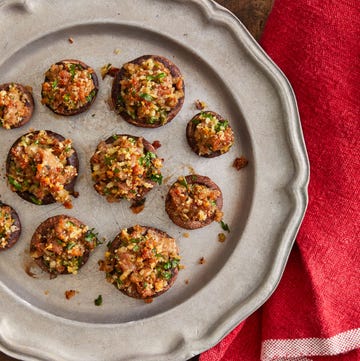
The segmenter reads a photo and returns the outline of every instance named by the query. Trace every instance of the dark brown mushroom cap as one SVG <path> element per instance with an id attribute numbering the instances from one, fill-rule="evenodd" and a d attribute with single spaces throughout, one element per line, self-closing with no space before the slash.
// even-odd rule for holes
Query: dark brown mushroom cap
<path id="1" fill-rule="evenodd" d="M 7 245 L 3 248 L 0 247 L 0 251 L 3 251 L 8 249 L 14 246 L 14 245 L 18 240 L 21 234 L 21 224 L 20 219 L 17 213 L 14 208 L 8 205 L 3 203 L 0 200 L 0 209 L 6 209 L 6 208 L 11 211 L 10 212 L 11 217 L 14 221 L 13 225 L 16 227 L 16 230 L 12 232 L 8 241 Z"/>
<path id="2" fill-rule="evenodd" d="M 192 150 L 197 154 L 203 157 L 210 158 L 216 157 L 225 154 L 219 150 L 217 151 L 211 151 L 211 153 L 207 154 L 200 154 L 199 146 L 198 143 L 195 138 L 195 131 L 198 124 L 197 124 L 196 120 L 202 113 L 206 113 L 210 114 L 220 121 L 220 122 L 224 122 L 225 120 L 221 115 L 213 111 L 205 111 L 198 113 L 188 122 L 186 130 L 186 135 L 188 143 Z"/>
<path id="3" fill-rule="evenodd" d="M 134 120 L 127 112 L 123 111 L 119 113 L 127 122 L 139 127 L 150 128 L 156 128 L 164 125 L 170 122 L 178 113 L 181 109 L 183 105 L 185 96 L 179 98 L 178 102 L 174 108 L 167 114 L 167 118 L 165 124 L 159 123 L 148 123 L 136 118 Z M 139 65 L 144 61 L 150 58 L 163 64 L 170 72 L 173 78 L 182 77 L 182 75 L 178 67 L 172 62 L 168 59 L 162 56 L 152 55 L 144 55 L 133 60 L 128 62 Z M 123 66 L 116 74 L 114 78 L 112 87 L 111 96 L 114 108 L 117 109 L 118 104 L 118 99 L 121 93 L 121 88 L 120 81 L 126 77 L 126 70 Z M 181 90 L 185 93 L 185 86 L 183 81 Z"/>
<path id="4" fill-rule="evenodd" d="M 30 244 L 30 254 L 36 249 L 36 245 L 43 242 L 40 241 L 46 236 L 47 232 L 52 229 L 58 224 L 61 219 L 64 219 L 73 223 L 77 226 L 85 226 L 82 222 L 75 218 L 70 216 L 64 215 L 58 215 L 49 218 L 42 222 L 36 229 L 31 239 Z M 51 270 L 44 260 L 42 256 L 38 258 L 34 258 L 34 260 L 39 267 L 43 270 L 53 275 L 66 274 L 70 274 L 65 266 L 64 272 L 58 272 L 54 270 Z M 78 270 L 88 261 L 90 254 L 90 249 L 86 249 L 78 264 Z M 46 242 L 46 237 L 43 241 Z"/>
<path id="5" fill-rule="evenodd" d="M 169 218 L 177 225 L 183 228 L 188 229 L 196 229 L 201 228 L 213 222 L 215 219 L 216 213 L 211 217 L 207 217 L 204 221 L 194 220 L 184 220 L 176 214 L 178 210 L 173 208 L 169 189 L 165 202 L 165 209 L 168 214 Z M 221 211 L 223 206 L 223 198 L 221 190 L 208 176 L 197 175 L 193 175 L 188 175 L 184 177 L 187 184 L 196 184 L 203 185 L 212 190 L 216 190 L 220 192 L 220 196 L 216 200 L 217 211 Z M 176 181 L 171 187 L 170 189 L 175 186 L 178 181 Z"/>
<path id="6" fill-rule="evenodd" d="M 124 294 L 133 298 L 142 299 L 149 299 L 154 298 L 159 296 L 168 290 L 172 287 L 177 277 L 179 271 L 177 267 L 173 267 L 169 270 L 171 270 L 172 277 L 168 280 L 168 285 L 161 291 L 154 294 L 153 296 L 144 298 L 134 288 L 123 290 L 118 289 L 114 283 L 116 288 Z M 119 233 L 108 247 L 108 251 L 114 254 L 119 247 L 122 241 Z M 156 228 L 147 226 L 141 226 L 144 230 L 143 236 L 145 236 L 149 229 L 156 233 L 161 237 L 172 238 L 165 232 Z M 133 227 L 128 228 L 128 233 L 131 234 L 133 230 Z"/>
<path id="7" fill-rule="evenodd" d="M 42 200 L 38 199 L 31 193 L 27 191 L 24 192 L 20 191 L 15 192 L 22 198 L 27 201 L 37 205 L 46 205 L 56 203 L 56 201 L 52 195 L 48 193 Z M 16 148 L 17 144 L 21 142 L 22 137 L 28 134 L 36 134 L 41 131 L 34 131 L 24 135 L 20 137 L 14 142 L 9 151 L 6 162 L 6 172 L 9 173 L 10 169 L 10 165 L 12 160 L 11 153 L 11 149 Z M 69 158 L 68 156 L 66 165 L 73 166 L 78 172 L 79 166 L 79 161 L 77 153 L 75 149 L 76 148 L 72 148 L 74 151 L 72 155 Z M 76 182 L 77 176 L 76 176 L 67 184 L 63 187 L 71 194 L 76 194 L 74 187 Z M 64 141 L 66 139 L 61 135 L 50 130 L 46 130 L 46 132 L 49 136 L 54 138 L 60 141 Z"/>
<path id="8" fill-rule="evenodd" d="M 91 76 L 94 86 L 94 94 L 89 101 L 79 108 L 71 109 L 70 110 L 65 108 L 61 109 L 56 109 L 52 108 L 49 104 L 44 104 L 55 113 L 60 115 L 69 116 L 76 115 L 85 112 L 94 102 L 97 95 L 99 89 L 99 85 L 98 78 L 94 70 L 91 72 Z M 56 65 L 67 64 L 71 64 L 80 65 L 83 69 L 87 70 L 92 68 L 83 62 L 79 60 L 73 59 L 65 59 L 55 63 Z M 50 80 L 45 76 L 44 83 Z M 43 99 L 44 93 L 42 90 L 41 94 Z"/>
<path id="9" fill-rule="evenodd" d="M 25 117 L 16 125 L 11 126 L 11 129 L 20 127 L 28 123 L 31 118 L 32 117 L 35 106 L 34 100 L 31 91 L 27 89 L 28 88 L 18 83 L 5 83 L 0 85 L 0 91 L 4 90 L 7 91 L 9 90 L 10 86 L 15 85 L 17 89 L 19 89 L 21 93 L 23 93 L 26 99 L 25 105 L 29 110 L 29 114 Z"/>
<path id="10" fill-rule="evenodd" d="M 105 140 L 106 145 L 107 144 L 111 144 L 115 142 L 119 137 L 121 137 L 125 136 L 137 140 L 141 138 L 144 146 L 144 151 L 147 152 L 151 152 L 155 154 L 157 157 L 157 152 L 154 146 L 148 141 L 144 138 L 143 137 L 139 137 L 127 134 L 114 134 Z M 141 191 L 142 192 L 139 192 L 136 199 L 132 201 L 132 202 L 135 206 L 137 203 L 142 201 L 147 193 L 152 189 L 150 188 L 143 187 Z M 156 185 L 156 182 L 149 178 L 146 178 L 147 183 L 149 183 L 153 185 L 153 186 Z M 91 163 L 91 170 L 93 170 L 93 166 Z"/>

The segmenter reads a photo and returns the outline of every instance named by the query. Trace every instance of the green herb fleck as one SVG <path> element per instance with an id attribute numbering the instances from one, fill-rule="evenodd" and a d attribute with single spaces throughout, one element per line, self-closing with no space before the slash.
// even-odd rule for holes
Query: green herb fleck
<path id="1" fill-rule="evenodd" d="M 149 75 L 145 78 L 148 80 L 153 81 L 151 80 L 159 81 L 165 77 L 166 77 L 166 73 L 162 73 L 164 72 L 160 73 L 156 75 Z"/>
<path id="2" fill-rule="evenodd" d="M 223 230 L 229 232 L 230 232 L 230 228 L 229 228 L 228 224 L 227 224 L 222 221 L 220 223 Z"/>
<path id="3" fill-rule="evenodd" d="M 201 120 L 198 118 L 194 118 L 192 121 L 192 123 L 196 126 L 201 123 Z"/>
<path id="4" fill-rule="evenodd" d="M 31 196 L 30 199 L 34 204 L 40 205 L 42 204 L 42 200 L 39 199 L 34 196 Z"/>
<path id="5" fill-rule="evenodd" d="M 188 188 L 188 184 L 186 178 L 184 177 L 178 180 L 178 182 L 179 184 L 187 188 Z"/>
<path id="6" fill-rule="evenodd" d="M 97 235 L 94 231 L 94 229 L 90 229 L 92 230 L 88 230 L 85 235 L 85 238 L 84 238 L 86 242 L 93 242 L 94 240 L 97 241 Z"/>
<path id="7" fill-rule="evenodd" d="M 138 252 L 140 248 L 139 245 L 136 244 L 133 248 L 132 250 L 135 252 Z"/>
<path id="8" fill-rule="evenodd" d="M 75 64 L 70 64 L 69 67 L 69 71 L 71 75 L 72 79 L 74 79 L 76 72 L 76 68 L 77 68 Z"/>
<path id="9" fill-rule="evenodd" d="M 146 167 L 150 167 L 151 163 L 151 160 L 156 158 L 156 154 L 153 153 L 149 151 L 148 152 L 147 151 L 143 157 L 140 157 L 139 161 L 140 165 L 144 166 L 145 165 Z"/>
<path id="10" fill-rule="evenodd" d="M 163 176 L 160 174 L 151 174 L 151 176 L 149 178 L 153 181 L 159 184 L 160 186 L 162 183 Z"/>
<path id="11" fill-rule="evenodd" d="M 86 97 L 86 101 L 89 102 L 91 102 L 92 98 L 93 99 L 95 95 L 95 90 L 92 90 L 90 94 Z"/>
<path id="12" fill-rule="evenodd" d="M 163 268 L 166 270 L 170 270 L 168 269 L 172 268 L 172 265 L 170 261 L 166 262 L 163 266 Z"/>
<path id="13" fill-rule="evenodd" d="M 70 250 L 76 246 L 76 243 L 74 242 L 70 242 L 67 246 L 67 250 Z"/>
<path id="14" fill-rule="evenodd" d="M 12 177 L 10 176 L 8 176 L 8 180 L 11 185 L 17 190 L 20 191 L 22 190 L 22 185 L 16 180 Z"/>
<path id="15" fill-rule="evenodd" d="M 222 121 L 218 121 L 218 122 L 215 126 L 215 131 L 217 132 L 221 131 L 225 131 L 228 126 L 229 126 L 229 122 L 226 120 Z"/>
<path id="16" fill-rule="evenodd" d="M 139 96 L 144 99 L 144 100 L 149 101 L 149 102 L 154 100 L 154 97 L 147 93 L 140 93 Z"/>
<path id="17" fill-rule="evenodd" d="M 94 304 L 97 306 L 101 306 L 103 301 L 102 296 L 101 294 L 99 295 L 98 296 L 94 301 Z"/>
<path id="18" fill-rule="evenodd" d="M 56 89 L 58 85 L 58 80 L 56 79 L 52 82 L 51 87 L 52 85 L 52 89 Z"/>

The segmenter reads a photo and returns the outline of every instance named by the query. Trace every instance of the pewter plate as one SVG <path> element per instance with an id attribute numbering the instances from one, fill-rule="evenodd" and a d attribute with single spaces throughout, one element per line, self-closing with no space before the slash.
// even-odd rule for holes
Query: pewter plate
<path id="1" fill-rule="evenodd" d="M 118 360 L 184 360 L 214 345 L 240 322 L 263 304 L 277 286 L 306 208 L 309 168 L 294 95 L 287 80 L 232 14 L 209 0 L 105 0 L 101 2 L 76 1 L 4 0 L 0 2 L 1 37 L 0 42 L 0 83 L 15 81 L 32 87 L 37 108 L 30 123 L 22 128 L 10 131 L 0 130 L 0 153 L 1 165 L 0 192 L 2 201 L 11 205 L 19 212 L 23 226 L 22 236 L 15 247 L 0 254 L 0 350 L 24 360 Z M 110 93 L 111 77 L 100 81 L 100 91 L 94 104 L 86 113 L 69 118 L 57 116 L 40 103 L 40 91 L 45 72 L 52 63 L 65 58 L 79 59 L 93 67 L 99 75 L 102 65 L 109 63 L 119 67 L 125 62 L 145 54 L 155 54 L 167 57 L 176 63 L 184 75 L 186 87 L 186 99 L 182 110 L 172 122 L 162 128 L 143 129 L 132 126 L 113 113 L 107 103 Z M 112 240 L 120 228 L 138 224 L 158 227 L 177 238 L 184 267 L 173 288 L 150 304 L 124 296 L 104 280 L 104 274 L 98 270 L 97 261 L 103 257 L 107 241 Z M 72 139 L 80 157 L 80 171 L 77 188 L 80 194 L 70 211 L 58 205 L 38 206 L 27 203 L 9 190 L 5 178 L 5 158 L 12 143 L 31 128 L 52 130 Z M 143 136 L 150 141 L 159 140 L 162 145 L 157 152 L 165 159 L 163 171 L 165 182 L 148 194 L 145 210 L 136 216 L 125 202 L 109 204 L 93 190 L 88 162 L 98 142 L 115 133 L 124 133 Z M 29 241 L 36 226 L 47 217 L 63 213 L 75 216 L 98 231 L 105 241 L 94 253 L 78 275 L 61 276 L 51 280 L 34 266 L 29 257 Z M 223 231 L 217 222 L 195 231 L 182 230 L 170 221 L 164 209 L 164 198 L 170 185 L 179 176 L 194 172 L 211 177 L 222 188 L 224 199 L 224 220 L 231 229 L 224 244 L 217 241 L 217 234 Z M 236 136 L 235 144 L 228 154 L 213 159 L 201 158 L 192 153 L 186 141 L 185 132 L 186 123 L 197 111 L 193 103 L 198 99 L 205 101 L 209 109 L 217 111 L 230 121 Z M 241 155 L 246 155 L 250 165 L 240 171 L 233 169 L 232 162 Z M 64 293 L 68 289 L 79 291 L 74 298 L 66 301 Z M 101 307 L 94 306 L 94 300 L 100 293 L 104 299 Z M 201 257 L 205 257 L 205 264 L 198 264 Z"/>

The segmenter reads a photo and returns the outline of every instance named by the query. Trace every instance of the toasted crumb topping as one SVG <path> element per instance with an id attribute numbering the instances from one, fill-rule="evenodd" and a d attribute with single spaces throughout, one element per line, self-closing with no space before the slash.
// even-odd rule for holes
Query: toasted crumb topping
<path id="1" fill-rule="evenodd" d="M 106 277 L 107 281 L 113 284 L 119 289 L 131 296 L 139 298 L 148 299 L 168 289 L 175 274 L 179 268 L 180 257 L 178 251 L 175 239 L 170 237 L 166 233 L 153 229 L 137 225 L 131 228 L 122 230 L 112 243 L 116 242 L 116 249 L 112 249 L 111 245 L 105 255 L 105 260 L 99 262 L 101 270 L 106 272 Z"/>
<path id="2" fill-rule="evenodd" d="M 221 195 L 220 191 L 216 189 L 211 189 L 202 184 L 194 183 L 188 183 L 185 177 L 179 177 L 177 181 L 172 185 L 169 191 L 169 203 L 168 207 L 171 209 L 173 217 L 178 217 L 184 221 L 197 221 L 204 222 L 209 218 L 219 222 L 222 219 L 223 213 L 218 209 L 217 200 Z"/>
<path id="3" fill-rule="evenodd" d="M 41 229 L 36 231 L 31 241 L 30 256 L 36 260 L 40 260 L 46 267 L 49 273 L 61 274 L 66 273 L 76 274 L 84 262 L 83 258 L 85 254 L 95 249 L 98 244 L 97 235 L 85 225 L 76 219 L 71 217 L 63 216 L 56 216 L 56 221 L 53 222 L 48 220 L 48 224 L 45 226 L 40 225 Z"/>
<path id="4" fill-rule="evenodd" d="M 233 163 L 233 167 L 237 170 L 239 171 L 240 170 L 248 165 L 248 160 L 243 156 L 242 156 L 235 158 L 235 159 Z"/>
<path id="5" fill-rule="evenodd" d="M 0 248 L 3 249 L 7 247 L 10 240 L 12 234 L 18 230 L 18 228 L 15 223 L 15 219 L 12 217 L 11 213 L 12 211 L 10 207 L 5 205 L 1 205 L 0 208 Z"/>
<path id="6" fill-rule="evenodd" d="M 125 75 L 120 82 L 121 88 L 120 95 L 116 102 L 119 111 L 125 111 L 128 115 L 134 119 L 140 119 L 143 123 L 156 124 L 164 124 L 167 122 L 168 114 L 178 105 L 179 99 L 184 97 L 183 85 L 183 81 L 182 77 L 173 77 L 170 70 L 163 63 L 152 58 L 144 60 L 141 64 L 128 63 L 124 65 Z"/>
<path id="7" fill-rule="evenodd" d="M 45 80 L 42 86 L 42 103 L 47 105 L 56 112 L 61 114 L 82 108 L 83 106 L 92 101 L 96 94 L 96 89 L 93 79 L 94 70 L 91 68 L 84 68 L 81 64 L 68 62 L 61 62 L 61 63 L 51 65 L 50 69 L 45 74 Z"/>
<path id="8" fill-rule="evenodd" d="M 234 142 L 234 135 L 232 130 L 227 120 L 219 120 L 213 113 L 209 112 L 201 112 L 200 114 L 192 119 L 192 123 L 195 125 L 194 138 L 196 142 L 198 149 L 198 155 L 208 155 L 214 152 L 219 152 L 222 154 L 228 152 Z"/>
<path id="9" fill-rule="evenodd" d="M 19 87 L 15 84 L 10 84 L 7 89 L 0 90 L 0 126 L 6 129 L 9 129 L 17 127 L 27 118 L 31 115 L 32 111 L 30 106 L 30 102 L 29 95 L 26 93 Z"/>
<path id="10" fill-rule="evenodd" d="M 71 208 L 71 200 L 69 191 L 64 187 L 74 179 L 77 175 L 77 169 L 73 166 L 67 164 L 68 158 L 74 154 L 74 150 L 70 139 L 66 139 L 62 141 L 49 134 L 44 130 L 37 132 L 32 132 L 22 136 L 20 141 L 11 148 L 10 153 L 10 162 L 8 168 L 7 177 L 11 190 L 15 192 L 30 192 L 34 197 L 33 202 L 40 205 L 45 196 L 50 194 L 58 202 L 64 204 L 66 208 Z"/>
<path id="11" fill-rule="evenodd" d="M 109 202 L 119 201 L 120 199 L 135 200 L 141 199 L 144 193 L 153 188 L 156 182 L 161 184 L 162 176 L 160 171 L 162 167 L 162 161 L 155 153 L 145 150 L 144 139 L 125 135 L 114 135 L 111 144 L 103 141 L 99 144 L 94 154 L 91 159 L 92 177 L 95 183 L 94 187 L 99 194 L 104 195 Z"/>

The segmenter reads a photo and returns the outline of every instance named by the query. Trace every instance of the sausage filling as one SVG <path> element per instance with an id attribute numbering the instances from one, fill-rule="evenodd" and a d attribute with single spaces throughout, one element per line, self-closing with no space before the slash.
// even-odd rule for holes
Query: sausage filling
<path id="1" fill-rule="evenodd" d="M 217 200 L 221 195 L 220 191 L 216 189 L 212 189 L 204 185 L 196 183 L 188 183 L 184 177 L 180 177 L 169 190 L 169 208 L 174 218 L 179 218 L 185 221 L 195 221 L 204 222 L 209 218 L 219 222 L 222 218 L 223 214 L 217 207 Z"/>
<path id="2" fill-rule="evenodd" d="M 73 218 L 59 217 L 58 222 L 54 225 L 47 227 L 44 232 L 37 232 L 32 240 L 30 256 L 35 259 L 40 259 L 46 265 L 48 272 L 57 274 L 66 273 L 76 274 L 83 263 L 83 256 L 97 246 L 98 242 L 96 234 L 85 225 L 80 222 L 76 222 Z"/>
<path id="3" fill-rule="evenodd" d="M 0 126 L 6 129 L 10 129 L 16 127 L 25 119 L 29 116 L 31 112 L 31 108 L 29 106 L 30 102 L 26 93 L 25 93 L 19 88 L 14 84 L 10 84 L 8 90 L 4 89 L 0 91 Z"/>
<path id="4" fill-rule="evenodd" d="M 67 160 L 74 152 L 71 141 L 68 139 L 61 141 L 49 135 L 46 131 L 42 130 L 36 133 L 30 133 L 23 136 L 20 141 L 10 150 L 10 163 L 7 176 L 10 186 L 13 191 L 28 192 L 34 195 L 33 202 L 39 204 L 44 197 L 51 194 L 56 201 L 64 204 L 68 208 L 72 208 L 70 194 L 64 187 L 72 181 L 77 174 L 77 169 L 71 165 L 67 165 Z"/>
<path id="5" fill-rule="evenodd" d="M 60 113 L 79 109 L 91 101 L 96 94 L 95 86 L 92 77 L 94 71 L 90 68 L 85 69 L 81 64 L 73 63 L 61 63 L 59 64 L 53 64 L 45 74 L 46 79 L 42 86 L 42 103 L 47 105 L 52 109 Z"/>
<path id="6" fill-rule="evenodd" d="M 119 111 L 125 111 L 128 115 L 134 119 L 140 119 L 143 123 L 156 124 L 166 124 L 168 115 L 177 105 L 180 98 L 184 97 L 183 86 L 183 81 L 181 77 L 173 77 L 169 69 L 162 63 L 152 58 L 149 58 L 140 64 L 128 63 L 123 66 L 126 71 L 125 77 L 120 81 L 121 87 L 121 92 L 117 102 Z"/>
<path id="7" fill-rule="evenodd" d="M 0 248 L 3 249 L 7 247 L 10 240 L 12 234 L 18 230 L 18 228 L 15 224 L 15 220 L 14 219 L 11 215 L 11 209 L 7 206 L 0 206 Z"/>
<path id="8" fill-rule="evenodd" d="M 201 112 L 200 115 L 196 116 L 192 121 L 195 126 L 196 126 L 194 132 L 193 136 L 198 148 L 198 155 L 209 155 L 214 152 L 219 152 L 222 154 L 228 152 L 234 142 L 234 137 L 232 129 L 229 125 L 227 120 L 220 120 L 213 114 L 206 112 Z"/>
<path id="9" fill-rule="evenodd" d="M 112 143 L 108 144 L 104 141 L 99 144 L 95 153 L 91 158 L 92 172 L 92 177 L 95 183 L 94 187 L 98 193 L 105 196 L 110 203 L 122 199 L 132 200 L 142 198 L 143 192 L 153 188 L 155 182 L 161 184 L 162 178 L 160 170 L 162 166 L 162 160 L 157 157 L 155 153 L 148 151 L 144 148 L 143 138 L 135 138 L 125 135 L 120 136 L 114 135 Z"/>
<path id="10" fill-rule="evenodd" d="M 180 258 L 175 240 L 162 232 L 158 232 L 153 229 L 136 225 L 130 229 L 123 229 L 113 242 L 120 242 L 118 247 L 114 250 L 106 252 L 104 261 L 100 261 L 100 270 L 105 271 L 107 281 L 115 285 L 118 289 L 123 291 L 129 295 L 136 295 L 143 299 L 152 297 L 168 289 L 175 270 L 179 269 Z"/>

